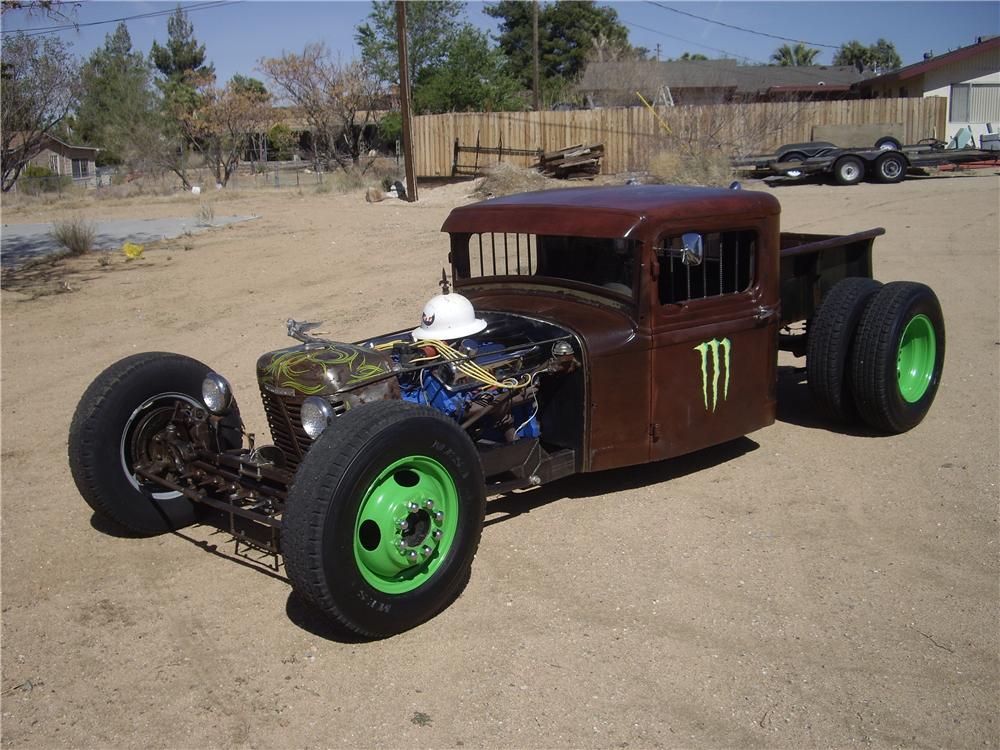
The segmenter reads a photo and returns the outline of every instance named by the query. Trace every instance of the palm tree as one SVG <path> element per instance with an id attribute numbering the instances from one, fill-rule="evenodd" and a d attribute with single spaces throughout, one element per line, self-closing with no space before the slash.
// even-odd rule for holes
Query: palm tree
<path id="1" fill-rule="evenodd" d="M 772 54 L 771 59 L 773 62 L 781 66 L 809 66 L 814 65 L 814 59 L 819 53 L 818 49 L 808 47 L 801 43 L 796 43 L 794 47 L 785 44 L 780 47 Z"/>

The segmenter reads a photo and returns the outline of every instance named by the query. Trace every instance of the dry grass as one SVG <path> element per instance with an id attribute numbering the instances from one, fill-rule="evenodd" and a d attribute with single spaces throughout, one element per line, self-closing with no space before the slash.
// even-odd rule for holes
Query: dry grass
<path id="1" fill-rule="evenodd" d="M 210 202 L 205 201 L 200 204 L 196 213 L 196 219 L 198 224 L 204 226 L 212 226 L 215 218 L 215 210 L 214 205 Z"/>
<path id="2" fill-rule="evenodd" d="M 655 155 L 649 164 L 650 181 L 674 184 L 712 186 L 727 186 L 735 177 L 727 156 L 719 149 L 692 149 L 664 150 Z"/>
<path id="3" fill-rule="evenodd" d="M 54 223 L 51 236 L 72 255 L 81 255 L 92 250 L 97 232 L 96 224 L 79 217 L 65 219 Z"/>
<path id="4" fill-rule="evenodd" d="M 510 195 L 523 192 L 556 188 L 568 186 L 567 182 L 548 178 L 543 175 L 535 169 L 522 167 L 509 163 L 502 162 L 487 168 L 485 177 L 478 186 L 476 193 L 485 197 Z"/>

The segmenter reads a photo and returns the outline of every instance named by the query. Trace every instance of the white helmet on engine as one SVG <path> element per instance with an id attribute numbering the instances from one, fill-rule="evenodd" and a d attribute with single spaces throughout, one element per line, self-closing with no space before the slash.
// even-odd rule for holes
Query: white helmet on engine
<path id="1" fill-rule="evenodd" d="M 477 318 L 472 303 L 465 297 L 456 293 L 446 293 L 431 298 L 423 308 L 420 327 L 412 330 L 412 338 L 417 341 L 431 339 L 448 341 L 473 335 L 483 330 L 488 325 L 485 320 Z"/>

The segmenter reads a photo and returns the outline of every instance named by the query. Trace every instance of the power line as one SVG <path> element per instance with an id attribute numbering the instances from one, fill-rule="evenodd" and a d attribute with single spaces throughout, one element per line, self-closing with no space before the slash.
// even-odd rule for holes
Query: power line
<path id="1" fill-rule="evenodd" d="M 618 18 L 622 23 L 639 29 L 682 42 L 686 45 L 701 47 L 724 55 L 728 58 L 754 65 L 770 67 L 780 67 L 783 73 L 791 78 L 798 77 L 803 81 L 814 82 L 815 78 L 815 72 L 816 68 L 839 67 L 837 66 L 773 66 L 769 63 L 752 58 L 736 54 L 727 50 L 713 47 L 649 27 L 629 21 L 623 18 Z M 687 60 L 682 62 L 694 65 L 701 64 L 707 66 L 711 65 L 716 61 L 710 60 Z"/>
<path id="2" fill-rule="evenodd" d="M 840 49 L 840 45 L 832 45 L 781 36 L 751 29 L 708 18 L 692 13 L 674 8 L 663 4 L 654 0 L 646 0 L 647 4 L 653 5 L 662 9 L 710 23 L 743 32 L 779 40 L 804 44 L 817 47 L 823 47 L 831 49 Z"/>
<path id="3" fill-rule="evenodd" d="M 757 60 L 747 57 L 739 55 L 723 49 L 717 48 L 687 39 L 674 35 L 620 18 L 619 20 L 627 25 L 682 42 L 687 45 L 697 46 L 715 52 L 722 54 L 729 58 L 735 59 L 757 64 L 764 64 Z M 694 62 L 703 62 L 701 61 L 691 61 Z"/>
<path id="4" fill-rule="evenodd" d="M 21 33 L 27 37 L 58 33 L 64 31 L 106 24 L 171 15 L 179 9 L 185 12 L 190 12 L 227 6 L 241 3 L 245 0 L 219 0 L 214 2 L 195 3 L 185 6 L 178 6 L 173 8 L 111 19 L 81 23 L 71 23 L 60 25 L 23 30 L 15 29 L 3 29 L 0 33 L 4 34 L 15 33 Z"/>

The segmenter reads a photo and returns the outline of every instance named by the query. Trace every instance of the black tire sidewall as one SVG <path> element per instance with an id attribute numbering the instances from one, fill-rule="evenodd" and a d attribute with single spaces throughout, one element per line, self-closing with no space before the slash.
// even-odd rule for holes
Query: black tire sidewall
<path id="1" fill-rule="evenodd" d="M 898 151 L 901 147 L 901 143 L 893 137 L 882 137 L 877 140 L 873 147 L 877 150 L 889 150 L 882 148 L 883 144 L 892 143 L 892 150 Z"/>
<path id="2" fill-rule="evenodd" d="M 859 157 L 847 156 L 840 159 L 834 164 L 834 177 L 838 184 L 845 185 L 854 185 L 860 183 L 863 179 L 866 171 L 863 162 Z M 842 169 L 844 165 L 849 163 L 855 165 L 859 173 L 856 179 L 846 179 L 842 174 Z"/>
<path id="3" fill-rule="evenodd" d="M 161 394 L 181 393 L 200 403 L 201 385 L 210 368 L 196 360 L 179 355 L 153 353 L 128 358 L 113 365 L 98 377 L 82 397 L 71 427 L 69 441 L 70 462 L 74 477 L 84 498 L 93 509 L 108 516 L 134 533 L 155 534 L 189 525 L 195 521 L 195 510 L 192 502 L 183 496 L 156 499 L 132 485 L 121 464 L 121 441 L 128 422 L 134 411 L 147 400 Z"/>
<path id="4" fill-rule="evenodd" d="M 890 152 L 878 158 L 875 167 L 876 174 L 879 181 L 887 183 L 893 183 L 901 181 L 905 177 L 906 171 L 906 164 L 901 154 Z M 899 163 L 900 170 L 898 174 L 891 176 L 886 174 L 884 170 L 884 165 L 891 161 L 895 161 Z"/>
<path id="5" fill-rule="evenodd" d="M 914 285 L 911 298 L 887 324 L 891 326 L 891 332 L 888 338 L 889 343 L 879 355 L 875 363 L 881 370 L 880 376 L 892 386 L 886 389 L 888 395 L 887 412 L 888 421 L 893 429 L 900 432 L 908 430 L 917 425 L 925 416 L 935 398 L 943 369 L 945 350 L 945 339 L 943 317 L 939 303 L 931 291 L 923 285 Z M 904 399 L 898 385 L 898 352 L 903 333 L 911 320 L 919 314 L 925 315 L 931 322 L 935 335 L 935 360 L 931 380 L 925 392 L 918 401 L 910 403 Z"/>
<path id="6" fill-rule="evenodd" d="M 484 510 L 484 493 L 478 455 L 464 435 L 440 420 L 417 416 L 384 430 L 361 447 L 338 482 L 323 525 L 322 561 L 326 580 L 337 584 L 329 587 L 338 609 L 357 629 L 377 636 L 391 634 L 408 629 L 428 619 L 449 604 L 464 584 L 479 542 Z M 455 538 L 432 578 L 417 589 L 401 594 L 387 594 L 372 587 L 360 573 L 354 555 L 354 532 L 358 511 L 367 489 L 384 468 L 399 459 L 413 455 L 422 455 L 437 461 L 449 472 L 455 484 L 459 500 L 459 519 Z"/>
<path id="7" fill-rule="evenodd" d="M 860 320 L 871 301 L 883 285 L 869 278 L 856 277 L 841 280 L 830 290 L 817 313 L 809 333 L 806 362 L 807 378 L 816 401 L 825 412 L 836 419 L 849 420 L 857 417 L 853 397 L 849 361 L 854 339 Z M 836 327 L 837 320 L 841 320 L 843 325 Z"/>

